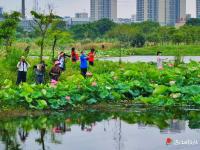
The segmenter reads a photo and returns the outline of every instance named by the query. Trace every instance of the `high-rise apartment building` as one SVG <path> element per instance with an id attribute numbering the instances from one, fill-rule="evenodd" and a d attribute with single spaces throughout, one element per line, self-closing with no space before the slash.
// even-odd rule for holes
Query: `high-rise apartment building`
<path id="1" fill-rule="evenodd" d="M 22 0 L 21 3 L 22 7 L 21 10 L 22 18 L 25 18 L 25 0 Z"/>
<path id="2" fill-rule="evenodd" d="M 196 17 L 199 18 L 200 18 L 200 0 L 196 0 Z"/>
<path id="3" fill-rule="evenodd" d="M 116 21 L 117 19 L 117 0 L 90 0 L 90 7 L 91 21 L 94 21 L 99 20 L 105 18 L 107 18 L 111 20 Z"/>
<path id="4" fill-rule="evenodd" d="M 147 7 L 145 7 L 147 0 L 137 0 L 137 2 L 136 6 L 137 4 L 136 8 L 137 6 L 136 19 L 138 21 L 144 21 L 148 18 L 146 18 L 147 14 L 146 15 L 145 10 L 147 10 Z"/>
<path id="5" fill-rule="evenodd" d="M 174 25 L 179 22 L 187 20 L 186 19 L 186 0 L 137 0 L 137 21 L 149 21 L 147 20 L 159 22 L 162 25 Z"/>
<path id="6" fill-rule="evenodd" d="M 3 16 L 3 7 L 0 7 L 0 17 Z"/>
<path id="7" fill-rule="evenodd" d="M 157 21 L 159 11 L 158 13 L 159 1 L 160 0 L 147 0 L 148 3 L 145 5 L 149 6 L 147 8 L 147 16 L 148 20 L 155 21 Z"/>

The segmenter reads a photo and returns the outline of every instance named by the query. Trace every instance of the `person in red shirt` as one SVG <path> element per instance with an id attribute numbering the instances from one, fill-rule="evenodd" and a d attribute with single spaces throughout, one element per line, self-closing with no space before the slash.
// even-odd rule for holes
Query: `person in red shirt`
<path id="1" fill-rule="evenodd" d="M 90 53 L 88 55 L 88 60 L 90 65 L 93 66 L 94 66 L 95 53 L 95 49 L 93 48 L 92 48 Z"/>
<path id="2" fill-rule="evenodd" d="M 72 62 L 74 63 L 79 60 L 79 57 L 77 53 L 76 52 L 75 48 L 73 47 L 71 50 L 71 54 Z"/>

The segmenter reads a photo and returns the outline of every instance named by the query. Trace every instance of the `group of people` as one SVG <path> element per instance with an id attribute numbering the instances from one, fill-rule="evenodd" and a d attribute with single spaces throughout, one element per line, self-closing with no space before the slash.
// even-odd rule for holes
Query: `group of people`
<path id="1" fill-rule="evenodd" d="M 60 52 L 60 53 L 57 60 L 54 62 L 53 66 L 50 71 L 49 74 L 51 81 L 58 82 L 60 76 L 63 71 L 65 71 L 66 67 L 66 58 L 69 57 L 73 63 L 75 63 L 80 60 L 80 67 L 81 73 L 85 79 L 87 77 L 88 69 L 88 63 L 89 61 L 89 65 L 94 66 L 94 62 L 96 53 L 94 48 L 92 48 L 90 52 L 86 55 L 85 51 L 81 51 L 81 53 L 80 58 L 74 47 L 71 50 L 71 55 L 68 55 L 63 52 Z M 18 85 L 19 84 L 22 82 L 26 82 L 28 67 L 29 69 L 30 65 L 26 60 L 24 56 L 22 56 L 20 61 L 19 61 L 17 65 L 18 71 L 18 75 L 16 84 Z M 46 66 L 47 68 L 47 66 L 44 61 L 43 61 L 38 64 L 34 66 L 34 69 L 36 77 L 36 83 L 39 84 L 43 84 L 45 80 Z M 163 61 L 166 60 L 161 57 L 162 52 L 157 52 L 157 68 L 162 70 L 163 68 Z"/>
<path id="2" fill-rule="evenodd" d="M 49 73 L 49 75 L 52 83 L 53 82 L 58 82 L 60 76 L 62 72 L 66 70 L 66 58 L 69 57 L 73 63 L 75 63 L 80 60 L 80 66 L 81 74 L 82 74 L 84 78 L 86 78 L 88 70 L 88 63 L 89 61 L 89 65 L 94 66 L 94 62 L 96 53 L 94 48 L 93 47 L 87 56 L 85 52 L 86 51 L 81 51 L 81 53 L 80 58 L 74 47 L 71 50 L 71 55 L 68 55 L 63 52 L 60 52 L 60 53 L 57 60 L 55 60 L 53 65 Z M 18 85 L 23 82 L 26 82 L 28 67 L 29 69 L 30 65 L 26 60 L 24 56 L 23 55 L 17 65 L 18 71 L 18 75 L 16 84 Z M 40 63 L 34 66 L 34 70 L 36 77 L 36 83 L 39 84 L 43 84 L 45 80 L 46 66 L 47 68 L 47 66 L 44 61 L 41 61 Z"/>

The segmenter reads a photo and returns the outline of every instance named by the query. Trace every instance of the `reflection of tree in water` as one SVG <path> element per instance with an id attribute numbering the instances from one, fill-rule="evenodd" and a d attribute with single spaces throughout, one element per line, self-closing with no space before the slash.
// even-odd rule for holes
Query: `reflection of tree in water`
<path id="1" fill-rule="evenodd" d="M 169 127 L 164 129 L 161 129 L 160 132 L 165 134 L 168 133 L 180 133 L 185 130 L 186 126 L 186 121 L 182 120 L 172 119 L 173 120 L 169 120 L 167 121 L 169 125 Z"/>
<path id="2" fill-rule="evenodd" d="M 0 141 L 2 141 L 5 145 L 5 150 L 21 150 L 20 145 L 17 140 L 16 133 L 16 127 L 11 124 L 7 123 L 9 124 L 5 124 L 5 126 L 2 126 L 1 124 L 0 129 Z"/>
<path id="3" fill-rule="evenodd" d="M 46 129 L 44 128 L 42 129 L 40 129 L 40 138 L 36 139 L 36 143 L 37 142 L 42 145 L 42 150 L 45 150 L 45 142 L 44 138 L 46 133 Z"/>
<path id="4" fill-rule="evenodd" d="M 114 135 L 114 140 L 116 143 L 116 150 L 122 150 L 124 146 L 124 145 L 123 141 L 124 143 L 122 136 L 122 124 L 120 119 L 115 119 Z"/>
<path id="5" fill-rule="evenodd" d="M 53 128 L 51 132 L 51 142 L 57 144 L 61 144 L 61 141 L 56 138 L 56 135 L 63 135 L 67 132 L 71 132 L 71 128 L 67 126 L 65 122 L 61 122 L 63 123 L 60 123 Z"/>
<path id="6" fill-rule="evenodd" d="M 28 136 L 28 132 L 22 128 L 21 127 L 18 131 L 18 134 L 20 138 L 21 142 L 23 142 L 23 144 L 26 140 Z"/>
<path id="7" fill-rule="evenodd" d="M 121 119 L 116 119 L 114 131 L 114 139 L 116 143 L 116 149 L 119 150 L 124 147 L 124 142 L 122 137 L 122 133 L 121 120 L 129 124 L 137 124 L 155 126 L 162 130 L 168 128 L 170 124 L 169 120 L 184 120 L 182 121 L 189 120 L 189 127 L 192 129 L 200 129 L 200 112 L 190 111 L 186 111 L 175 109 L 171 110 L 162 110 L 164 111 L 156 110 L 152 111 L 152 110 L 127 111 L 103 112 L 98 111 L 86 112 L 87 111 L 81 112 L 67 112 L 66 114 L 60 113 L 49 115 L 45 115 L 37 117 L 25 117 L 13 119 L 12 118 L 8 118 L 4 120 L 0 119 L 0 140 L 5 144 L 6 150 L 20 150 L 20 141 L 16 140 L 20 138 L 22 143 L 25 142 L 28 137 L 28 132 L 33 129 L 36 131 L 39 131 L 40 134 L 38 139 L 35 141 L 40 144 L 43 150 L 47 149 L 45 141 L 45 137 L 47 133 L 51 133 L 47 136 L 51 135 L 51 142 L 55 144 L 62 144 L 59 140 L 56 135 L 60 136 L 71 130 L 71 126 L 75 125 L 79 125 L 82 130 L 88 132 L 92 132 L 96 122 L 103 122 L 104 127 L 104 131 L 106 131 L 105 124 L 105 120 L 109 120 L 112 118 L 119 118 Z M 172 127 L 177 127 L 177 121 L 175 121 Z"/>

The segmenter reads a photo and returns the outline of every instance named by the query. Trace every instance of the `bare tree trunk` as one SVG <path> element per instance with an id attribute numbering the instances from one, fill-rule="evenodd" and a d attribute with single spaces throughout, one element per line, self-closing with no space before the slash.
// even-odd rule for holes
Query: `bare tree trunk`
<path id="1" fill-rule="evenodd" d="M 57 37 L 55 35 L 52 48 L 52 61 L 54 61 L 55 49 L 57 42 Z"/>
<path id="2" fill-rule="evenodd" d="M 44 36 L 42 37 L 41 46 L 40 59 L 40 63 L 43 59 L 43 55 L 44 45 L 44 39 L 45 37 Z"/>

